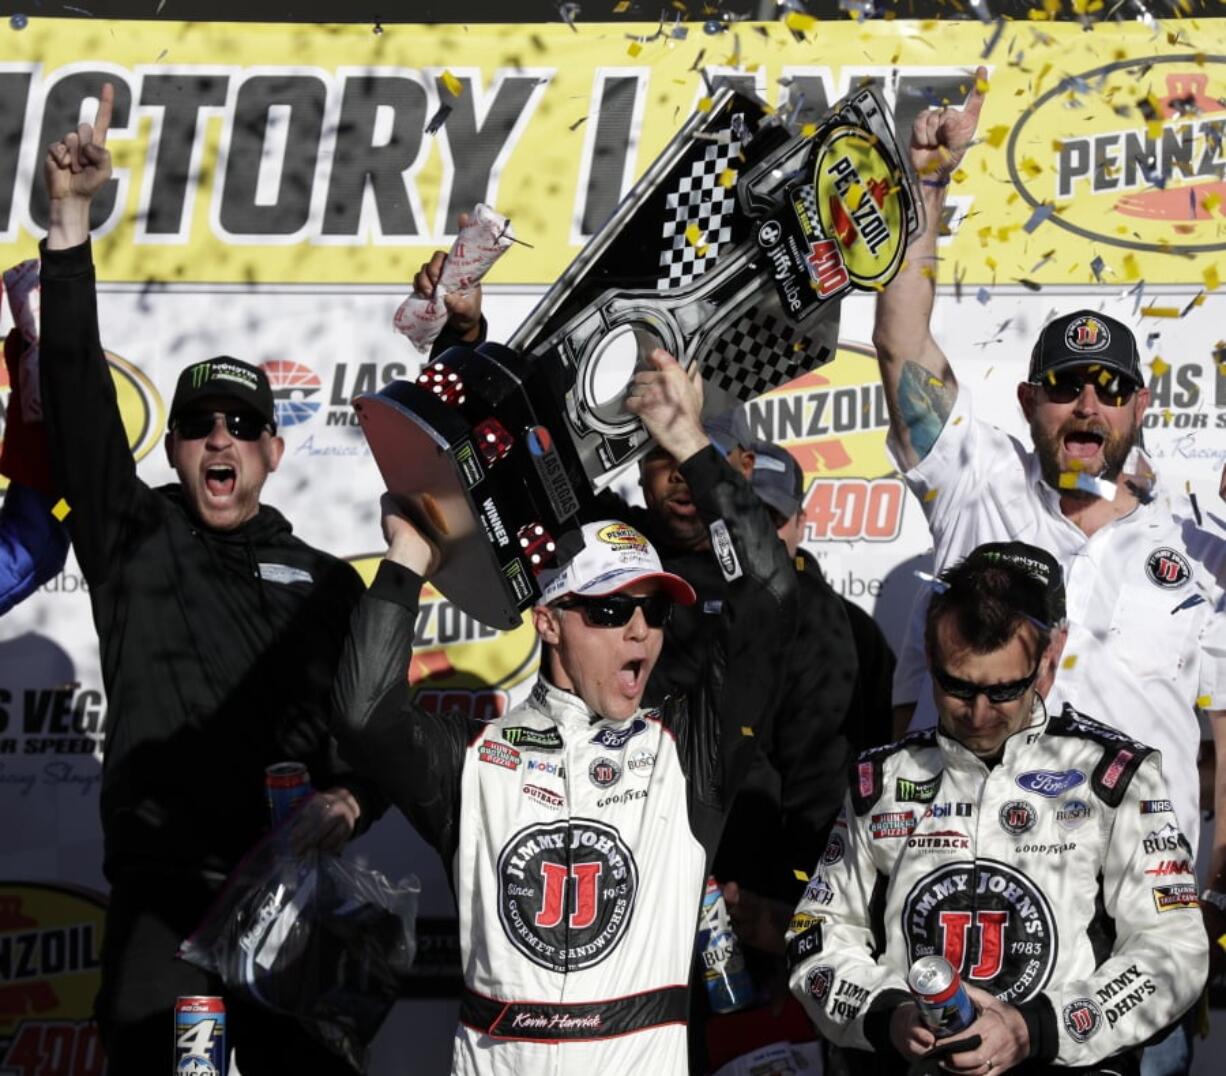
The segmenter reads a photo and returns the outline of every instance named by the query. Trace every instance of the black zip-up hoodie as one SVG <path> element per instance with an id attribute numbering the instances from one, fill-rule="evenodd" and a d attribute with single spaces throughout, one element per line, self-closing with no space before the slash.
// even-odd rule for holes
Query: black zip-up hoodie
<path id="1" fill-rule="evenodd" d="M 137 477 L 99 337 L 91 247 L 88 242 L 66 251 L 42 250 L 42 323 L 40 347 L 43 397 L 56 480 L 71 508 L 67 521 L 80 568 L 89 584 L 108 706 L 101 804 L 107 878 L 135 870 L 198 877 L 227 873 L 268 824 L 263 768 L 282 759 L 305 762 L 318 789 L 344 783 L 359 797 L 364 825 L 383 808 L 377 793 L 340 763 L 327 730 L 330 689 L 352 611 L 363 589 L 353 567 L 300 541 L 279 511 L 263 505 L 255 517 L 232 531 L 209 530 L 194 517 L 178 484 L 152 489 Z"/>

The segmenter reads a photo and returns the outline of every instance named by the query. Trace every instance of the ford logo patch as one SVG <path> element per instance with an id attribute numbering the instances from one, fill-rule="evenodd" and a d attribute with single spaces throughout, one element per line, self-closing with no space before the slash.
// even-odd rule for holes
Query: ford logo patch
<path id="1" fill-rule="evenodd" d="M 1055 771 L 1039 770 L 1025 772 L 1017 776 L 1015 783 L 1024 790 L 1049 798 L 1054 798 L 1083 783 L 1087 777 L 1081 770 Z"/>

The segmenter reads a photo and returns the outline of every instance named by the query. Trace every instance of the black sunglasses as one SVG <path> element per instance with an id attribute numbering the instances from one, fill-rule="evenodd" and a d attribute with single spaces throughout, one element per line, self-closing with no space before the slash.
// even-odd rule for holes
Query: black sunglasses
<path id="1" fill-rule="evenodd" d="M 990 703 L 1002 703 L 1014 701 L 1021 697 L 1037 678 L 1041 662 L 1041 656 L 1031 673 L 1024 678 L 1012 681 L 986 685 L 956 678 L 937 667 L 932 667 L 932 674 L 943 693 L 963 701 L 973 701 L 977 695 L 983 694 Z"/>
<path id="2" fill-rule="evenodd" d="M 1122 406 L 1130 400 L 1138 387 L 1129 378 L 1103 367 L 1092 369 L 1080 368 L 1049 372 L 1033 384 L 1041 387 L 1052 402 L 1060 404 L 1070 403 L 1079 398 L 1086 384 L 1091 384 L 1100 403 L 1114 407 Z"/>
<path id="3" fill-rule="evenodd" d="M 667 595 L 658 594 L 642 597 L 634 597 L 622 594 L 612 594 L 598 597 L 575 597 L 554 603 L 557 609 L 579 609 L 589 626 L 614 628 L 625 626 L 632 618 L 636 609 L 641 608 L 647 625 L 652 628 L 662 628 L 669 621 L 674 604 Z"/>
<path id="4" fill-rule="evenodd" d="M 245 410 L 220 412 L 194 412 L 182 415 L 175 419 L 171 427 L 184 440 L 197 440 L 209 436 L 214 428 L 216 419 L 219 415 L 224 418 L 226 428 L 231 436 L 238 440 L 251 442 L 258 440 L 266 429 L 272 432 L 272 427 L 260 416 L 254 412 Z"/>

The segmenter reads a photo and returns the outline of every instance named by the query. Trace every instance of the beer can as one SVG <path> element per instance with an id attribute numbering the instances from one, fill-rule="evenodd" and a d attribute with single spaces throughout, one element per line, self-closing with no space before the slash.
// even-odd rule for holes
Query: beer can
<path id="1" fill-rule="evenodd" d="M 299 804 L 311 795 L 312 791 L 309 772 L 306 766 L 299 762 L 285 761 L 268 766 L 265 771 L 266 788 L 271 821 L 274 828 L 287 818 Z"/>
<path id="2" fill-rule="evenodd" d="M 722 1014 L 736 1011 L 750 1004 L 754 996 L 754 989 L 737 936 L 731 924 L 721 888 L 716 878 L 710 877 L 704 892 L 700 914 L 700 942 L 705 984 L 711 1011 Z"/>
<path id="3" fill-rule="evenodd" d="M 174 1076 L 226 1076 L 228 1065 L 225 1006 L 222 998 L 214 996 L 192 996 L 177 998 L 174 1011 Z"/>
<path id="4" fill-rule="evenodd" d="M 909 988 L 917 1003 L 922 1019 L 938 1038 L 950 1036 L 967 1028 L 976 1018 L 976 1011 L 963 985 L 958 971 L 943 956 L 931 955 L 919 959 L 911 966 L 907 979 Z"/>

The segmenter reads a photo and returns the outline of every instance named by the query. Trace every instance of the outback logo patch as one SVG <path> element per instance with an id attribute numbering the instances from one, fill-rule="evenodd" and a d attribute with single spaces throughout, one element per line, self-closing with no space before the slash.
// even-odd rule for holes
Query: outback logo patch
<path id="1" fill-rule="evenodd" d="M 623 747 L 631 738 L 644 732 L 647 727 L 647 722 L 640 718 L 636 718 L 628 724 L 617 727 L 606 727 L 601 729 L 590 739 L 590 743 L 612 750 L 617 750 Z"/>
<path id="2" fill-rule="evenodd" d="M 1175 884 L 1153 887 L 1152 892 L 1154 903 L 1157 911 L 1161 913 L 1180 908 L 1198 908 L 1199 904 L 1195 885 L 1188 883 Z"/>
<path id="3" fill-rule="evenodd" d="M 623 938 L 633 914 L 638 882 L 637 866 L 632 854 L 615 828 L 593 820 L 573 817 L 570 821 L 535 824 L 522 829 L 505 844 L 497 863 L 499 918 L 506 937 L 528 960 L 551 971 L 564 972 L 587 968 L 604 960 Z"/>
<path id="4" fill-rule="evenodd" d="M 522 791 L 525 796 L 552 810 L 559 810 L 564 804 L 563 797 L 556 792 L 542 787 L 530 784 L 522 785 Z"/>
<path id="5" fill-rule="evenodd" d="M 870 831 L 874 840 L 898 838 L 904 838 L 910 835 L 917 825 L 915 815 L 913 811 L 891 812 L 872 815 L 870 821 Z"/>
<path id="6" fill-rule="evenodd" d="M 901 777 L 897 779 L 895 796 L 896 800 L 903 802 L 930 803 L 935 799 L 939 785 L 939 778 L 934 778 L 918 781 Z"/>
<path id="7" fill-rule="evenodd" d="M 911 836 L 907 841 L 907 849 L 924 853 L 938 853 L 964 851 L 970 850 L 970 837 L 955 830 L 947 830 Z"/>
<path id="8" fill-rule="evenodd" d="M 519 751 L 504 743 L 490 740 L 484 740 L 478 749 L 478 756 L 480 761 L 511 770 L 517 770 L 521 761 Z"/>
<path id="9" fill-rule="evenodd" d="M 1146 562 L 1146 575 L 1153 584 L 1164 589 L 1175 589 L 1184 585 L 1191 577 L 1191 567 L 1185 556 L 1179 552 L 1168 547 L 1161 547 L 1150 554 Z"/>
<path id="10" fill-rule="evenodd" d="M 507 742 L 519 747 L 540 750 L 560 750 L 564 745 L 557 727 L 539 729 L 523 726 L 504 727 L 501 731 L 501 736 Z"/>
<path id="11" fill-rule="evenodd" d="M 589 767 L 589 778 L 594 785 L 600 788 L 607 788 L 617 783 L 621 775 L 621 768 L 614 760 L 604 757 L 593 760 Z"/>
<path id="12" fill-rule="evenodd" d="M 1068 1003 L 1063 1010 L 1063 1023 L 1070 1036 L 1079 1043 L 1084 1043 L 1099 1031 L 1103 1022 L 1101 1011 L 1092 999 L 1080 997 Z"/>
<path id="13" fill-rule="evenodd" d="M 1057 771 L 1038 770 L 1020 773 L 1015 780 L 1016 785 L 1024 790 L 1049 798 L 1054 798 L 1083 783 L 1086 779 L 1085 773 L 1079 770 Z"/>
<path id="14" fill-rule="evenodd" d="M 999 814 L 999 821 L 1003 830 L 1013 836 L 1020 836 L 1033 828 L 1037 821 L 1037 815 L 1033 807 L 1025 801 L 1009 801 L 1001 807 Z"/>
<path id="15" fill-rule="evenodd" d="M 902 929 L 908 941 L 909 963 L 927 955 L 941 955 L 960 971 L 964 979 L 1015 1006 L 1035 996 L 1045 987 L 1054 966 L 1057 946 L 1054 917 L 1043 893 L 1021 872 L 1002 862 L 981 858 L 973 862 L 962 861 L 941 866 L 920 879 L 909 892 L 903 904 Z"/>

